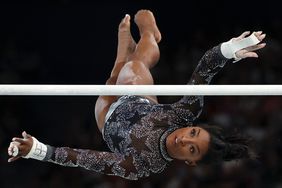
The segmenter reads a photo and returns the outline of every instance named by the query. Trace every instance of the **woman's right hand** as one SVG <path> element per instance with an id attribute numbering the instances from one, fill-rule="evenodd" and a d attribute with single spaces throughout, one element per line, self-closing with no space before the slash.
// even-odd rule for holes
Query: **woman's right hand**
<path id="1" fill-rule="evenodd" d="M 254 51 L 264 48 L 266 45 L 266 43 L 260 43 L 255 45 L 254 45 L 240 50 L 235 53 L 235 56 L 240 59 L 251 57 L 253 57 L 257 58 L 258 56 L 258 54 Z M 257 31 L 259 32 L 253 32 L 253 33 L 257 38 L 260 42 L 263 41 L 266 36 L 262 31 Z M 243 33 L 238 37 L 231 39 L 234 41 L 239 41 L 247 37 L 250 33 L 251 32 L 247 31 Z"/>
<path id="2" fill-rule="evenodd" d="M 14 137 L 12 140 L 8 149 L 8 154 L 10 157 L 8 160 L 8 162 L 12 162 L 20 158 L 25 156 L 29 153 L 31 149 L 33 144 L 33 140 L 31 135 L 27 134 L 24 130 L 22 133 L 23 138 Z"/>
<path id="3" fill-rule="evenodd" d="M 266 45 L 266 43 L 260 43 L 265 39 L 266 35 L 262 31 L 254 32 L 249 36 L 250 32 L 246 31 L 247 32 L 243 32 L 240 36 L 233 38 L 226 42 L 223 42 L 220 47 L 221 52 L 224 57 L 228 59 L 234 59 L 233 63 L 237 62 L 242 59 L 252 57 L 258 58 L 258 54 L 254 51 L 264 48 Z"/>

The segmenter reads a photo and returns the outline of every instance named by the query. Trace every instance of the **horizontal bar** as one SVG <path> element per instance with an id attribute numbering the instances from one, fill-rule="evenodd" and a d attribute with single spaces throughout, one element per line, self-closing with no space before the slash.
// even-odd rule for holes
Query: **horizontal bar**
<path id="1" fill-rule="evenodd" d="M 93 96 L 104 95 L 108 96 L 131 95 L 146 95 L 169 96 L 195 95 L 218 96 L 241 96 L 248 95 L 252 96 L 263 95 L 269 96 L 278 95 L 282 95 L 282 85 L 9 85 L 5 84 L 0 86 L 0 95 L 5 96 L 33 96 L 31 95 L 40 96 Z"/>

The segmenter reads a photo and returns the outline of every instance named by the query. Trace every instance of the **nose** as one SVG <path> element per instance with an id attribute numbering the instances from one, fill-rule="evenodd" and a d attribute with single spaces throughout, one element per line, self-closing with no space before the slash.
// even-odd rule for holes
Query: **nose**
<path id="1" fill-rule="evenodd" d="M 195 143 L 195 142 L 194 138 L 185 137 L 181 137 L 180 140 L 180 142 L 183 146 L 187 144 L 191 144 Z"/>

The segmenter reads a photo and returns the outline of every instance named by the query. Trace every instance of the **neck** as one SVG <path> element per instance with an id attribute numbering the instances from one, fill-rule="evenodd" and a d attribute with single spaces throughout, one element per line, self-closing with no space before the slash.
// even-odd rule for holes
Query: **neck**
<path id="1" fill-rule="evenodd" d="M 172 158 L 176 158 L 175 157 L 173 154 L 173 145 L 170 143 L 173 143 L 174 136 L 173 132 L 169 134 L 166 139 L 166 144 L 165 142 L 168 155 Z"/>
<path id="2" fill-rule="evenodd" d="M 162 135 L 160 139 L 160 150 L 163 157 L 168 161 L 172 161 L 173 159 L 168 152 L 167 141 L 168 136 L 177 129 L 177 127 L 174 127 L 167 129 Z"/>

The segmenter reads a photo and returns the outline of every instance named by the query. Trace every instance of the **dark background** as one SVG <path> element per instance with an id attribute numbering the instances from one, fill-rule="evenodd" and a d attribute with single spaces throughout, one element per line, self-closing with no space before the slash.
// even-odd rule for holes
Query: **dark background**
<path id="1" fill-rule="evenodd" d="M 60 0 L 62 1 L 48 1 L 19 3 L 21 2 L 0 3 L 0 84 L 104 84 L 109 75 L 115 59 L 117 42 L 117 27 L 122 17 L 127 13 L 133 17 L 137 10 L 145 8 L 153 11 L 164 40 L 160 43 L 161 57 L 160 62 L 152 71 L 156 84 L 185 84 L 205 51 L 216 45 L 238 35 L 247 30 L 254 31 L 261 30 L 267 33 L 266 47 L 258 52 L 260 59 L 246 59 L 234 64 L 229 64 L 213 79 L 212 84 L 282 84 L 282 62 L 281 43 L 282 19 L 280 6 L 275 0 L 261 2 L 249 1 L 169 1 L 165 2 L 151 1 L 105 1 L 96 2 Z M 199 122 L 219 125 L 229 130 L 236 129 L 254 138 L 254 145 L 260 156 L 258 161 L 244 161 L 205 166 L 201 165 L 195 168 L 188 167 L 181 162 L 176 162 L 161 175 L 156 175 L 137 181 L 128 181 L 120 178 L 102 175 L 81 169 L 64 167 L 32 160 L 20 160 L 14 163 L 7 163 L 7 148 L 12 137 L 19 136 L 24 129 L 44 143 L 56 146 L 64 146 L 102 150 L 107 149 L 95 124 L 94 109 L 96 97 L 46 97 L 0 96 L 0 187 L 98 187 L 102 188 L 121 187 L 151 188 L 156 187 L 175 188 L 190 187 L 194 188 L 203 187 L 231 188 L 244 187 L 282 187 L 282 166 L 280 162 L 282 155 L 282 145 L 281 141 L 282 131 L 282 97 L 251 96 L 207 97 L 204 109 Z M 159 97 L 160 102 L 167 103 L 176 101 L 180 97 Z M 136 40 L 139 38 L 136 26 L 132 22 L 132 32 Z"/>

